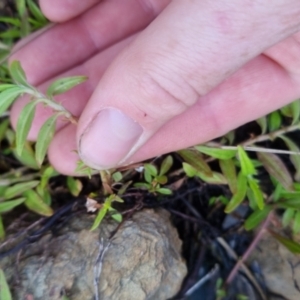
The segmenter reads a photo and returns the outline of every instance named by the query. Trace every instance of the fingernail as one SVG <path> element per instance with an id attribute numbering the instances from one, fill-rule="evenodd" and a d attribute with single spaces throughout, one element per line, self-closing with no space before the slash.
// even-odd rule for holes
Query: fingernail
<path id="1" fill-rule="evenodd" d="M 129 117 L 121 112 L 120 110 L 112 108 L 106 108 L 98 113 L 89 125 L 81 137 L 79 144 L 79 153 L 84 162 L 85 162 L 92 167 L 99 169 L 106 169 L 114 167 L 126 156 L 142 134 L 143 130 L 141 126 Z"/>

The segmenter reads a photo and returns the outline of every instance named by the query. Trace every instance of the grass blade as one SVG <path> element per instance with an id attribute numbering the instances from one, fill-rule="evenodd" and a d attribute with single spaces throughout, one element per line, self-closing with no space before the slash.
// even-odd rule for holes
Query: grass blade
<path id="1" fill-rule="evenodd" d="M 31 13 L 35 19 L 44 25 L 45 25 L 49 22 L 47 20 L 37 5 L 31 0 L 27 0 L 28 7 Z"/>

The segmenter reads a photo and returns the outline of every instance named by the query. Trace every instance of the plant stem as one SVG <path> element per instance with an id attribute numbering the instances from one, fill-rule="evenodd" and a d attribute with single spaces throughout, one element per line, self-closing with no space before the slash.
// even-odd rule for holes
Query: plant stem
<path id="1" fill-rule="evenodd" d="M 246 251 L 243 255 L 237 262 L 234 267 L 231 271 L 229 275 L 226 280 L 226 285 L 229 285 L 232 281 L 233 280 L 242 264 L 245 262 L 259 242 L 263 236 L 273 216 L 273 212 L 270 212 L 266 219 L 261 226 L 259 230 L 257 235 L 255 237 Z"/>
<path id="2" fill-rule="evenodd" d="M 286 133 L 295 131 L 296 130 L 300 129 L 300 124 L 298 123 L 299 124 L 292 125 L 281 129 L 270 133 L 258 136 L 255 138 L 251 138 L 248 140 L 242 143 L 241 142 L 241 146 L 253 145 L 255 143 L 261 142 L 269 140 L 273 140 L 278 137 Z"/>
<path id="3" fill-rule="evenodd" d="M 70 113 L 64 106 L 51 99 L 47 98 L 46 96 L 34 89 L 26 88 L 28 89 L 24 92 L 31 95 L 37 100 L 52 108 L 53 110 L 57 112 L 61 112 L 71 123 L 76 124 L 77 124 L 77 118 Z"/>

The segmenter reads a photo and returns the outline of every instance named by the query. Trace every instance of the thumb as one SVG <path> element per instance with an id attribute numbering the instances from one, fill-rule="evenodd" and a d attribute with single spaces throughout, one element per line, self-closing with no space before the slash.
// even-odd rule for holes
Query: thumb
<path id="1" fill-rule="evenodd" d="M 261 53 L 267 48 L 290 35 L 299 29 L 299 23 L 294 15 L 299 15 L 300 7 L 297 0 L 283 1 L 278 0 L 271 7 L 256 1 L 245 8 L 245 2 L 235 0 L 228 3 L 221 1 L 172 1 L 169 5 L 114 61 L 102 78 L 80 118 L 77 133 L 77 142 L 80 156 L 90 166 L 100 169 L 110 168 L 131 162 L 130 157 L 151 137 L 156 133 L 161 126 L 193 105 L 220 83 L 247 62 Z"/>

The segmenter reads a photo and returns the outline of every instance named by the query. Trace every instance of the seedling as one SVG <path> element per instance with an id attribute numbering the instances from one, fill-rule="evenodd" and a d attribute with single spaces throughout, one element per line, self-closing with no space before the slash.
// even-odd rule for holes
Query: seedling
<path id="1" fill-rule="evenodd" d="M 168 155 L 163 161 L 161 165 L 160 171 L 158 173 L 158 170 L 154 165 L 150 164 L 144 164 L 144 178 L 146 182 L 139 182 L 134 184 L 134 186 L 140 188 L 148 190 L 151 193 L 157 193 L 167 195 L 173 194 L 171 190 L 167 188 L 162 188 L 161 185 L 163 185 L 167 183 L 168 179 L 166 175 L 166 174 L 172 166 L 173 164 L 173 160 L 172 156 Z"/>

